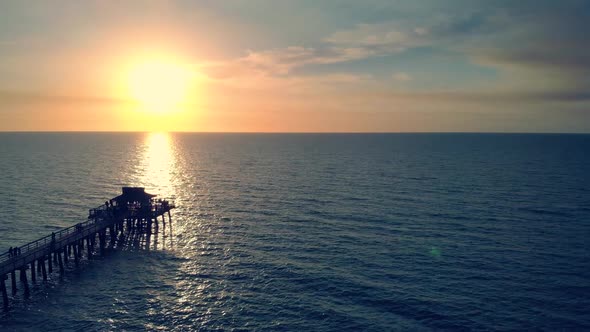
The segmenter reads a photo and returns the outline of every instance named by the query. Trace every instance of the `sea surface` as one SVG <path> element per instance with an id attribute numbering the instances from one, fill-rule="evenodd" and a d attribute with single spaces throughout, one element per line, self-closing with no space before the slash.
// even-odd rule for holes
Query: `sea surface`
<path id="1" fill-rule="evenodd" d="M 110 133 L 0 133 L 0 250 L 4 251 L 87 219 L 88 210 L 119 194 L 122 186 L 143 186 L 152 193 L 175 198 L 178 208 L 173 211 L 172 231 L 148 250 L 121 250 L 69 270 L 62 277 L 54 273 L 46 283 L 37 281 L 28 300 L 17 293 L 8 312 L 0 313 L 0 331 L 222 331 L 291 331 L 590 330 L 590 135 L 482 134 L 216 134 Z"/>

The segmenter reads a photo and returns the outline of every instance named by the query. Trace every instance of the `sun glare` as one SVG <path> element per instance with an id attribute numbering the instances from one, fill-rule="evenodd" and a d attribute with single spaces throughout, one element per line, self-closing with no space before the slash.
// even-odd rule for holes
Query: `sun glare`
<path id="1" fill-rule="evenodd" d="M 193 74 L 191 70 L 184 65 L 171 62 L 157 60 L 155 61 L 146 61 L 138 64 L 132 67 L 128 74 L 128 87 L 130 96 L 144 108 L 149 111 L 156 112 L 171 112 L 177 109 L 182 104 L 188 102 L 193 78 Z"/>

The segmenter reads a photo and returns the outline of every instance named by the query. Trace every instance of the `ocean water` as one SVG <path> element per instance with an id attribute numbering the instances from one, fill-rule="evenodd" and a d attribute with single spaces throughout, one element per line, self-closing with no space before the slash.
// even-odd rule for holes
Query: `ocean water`
<path id="1" fill-rule="evenodd" d="M 54 273 L 46 283 L 37 281 L 28 300 L 17 294 L 8 312 L 0 313 L 0 330 L 86 331 L 229 330 L 283 331 L 590 330 L 590 135 L 442 134 L 237 134 L 0 133 L 0 251 L 85 220 L 88 210 L 119 194 L 121 185 L 143 186 L 153 193 L 175 198 L 178 208 L 173 211 L 173 232 L 161 237 L 151 250 L 122 250 L 67 271 L 64 277 Z"/>

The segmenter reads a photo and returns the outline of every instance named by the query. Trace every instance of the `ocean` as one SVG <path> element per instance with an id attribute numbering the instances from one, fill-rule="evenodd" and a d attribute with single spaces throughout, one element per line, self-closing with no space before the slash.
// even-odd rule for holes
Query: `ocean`
<path id="1" fill-rule="evenodd" d="M 88 210 L 119 194 L 122 186 L 143 186 L 148 192 L 175 199 L 177 207 L 172 214 L 172 231 L 149 250 L 122 250 L 68 269 L 62 277 L 55 272 L 46 283 L 37 280 L 27 300 L 19 293 L 12 299 L 9 311 L 0 313 L 0 331 L 195 331 L 287 331 L 590 330 L 590 135 L 528 134 L 214 134 L 168 133 L 0 133 L 0 250 L 4 251 L 87 219 Z"/>

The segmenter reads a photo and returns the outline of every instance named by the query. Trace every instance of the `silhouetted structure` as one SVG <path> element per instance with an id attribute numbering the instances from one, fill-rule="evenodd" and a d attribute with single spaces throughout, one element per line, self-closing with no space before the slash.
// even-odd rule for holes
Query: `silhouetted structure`
<path id="1" fill-rule="evenodd" d="M 175 208 L 174 202 L 166 199 L 155 199 L 156 195 L 148 194 L 142 187 L 122 187 L 122 194 L 108 201 L 103 205 L 97 208 L 89 210 L 88 220 L 19 247 L 12 248 L 11 252 L 7 252 L 0 255 L 0 291 L 2 295 L 4 308 L 8 308 L 8 297 L 6 285 L 7 275 L 11 275 L 11 289 L 13 297 L 17 292 L 16 271 L 20 271 L 19 275 L 26 297 L 29 293 L 29 289 L 26 272 L 30 267 L 30 275 L 32 282 L 36 282 L 36 273 L 42 275 L 43 280 L 47 280 L 47 274 L 52 272 L 55 264 L 63 274 L 65 265 L 72 257 L 77 268 L 80 259 L 84 257 L 84 245 L 87 250 L 86 258 L 91 259 L 95 253 L 95 249 L 98 241 L 98 253 L 103 256 L 106 248 L 139 247 L 143 245 L 148 249 L 152 232 L 158 233 L 159 227 L 158 217 L 162 216 L 162 224 L 164 232 L 166 225 L 166 213 L 171 228 L 171 217 L 170 210 Z"/>

